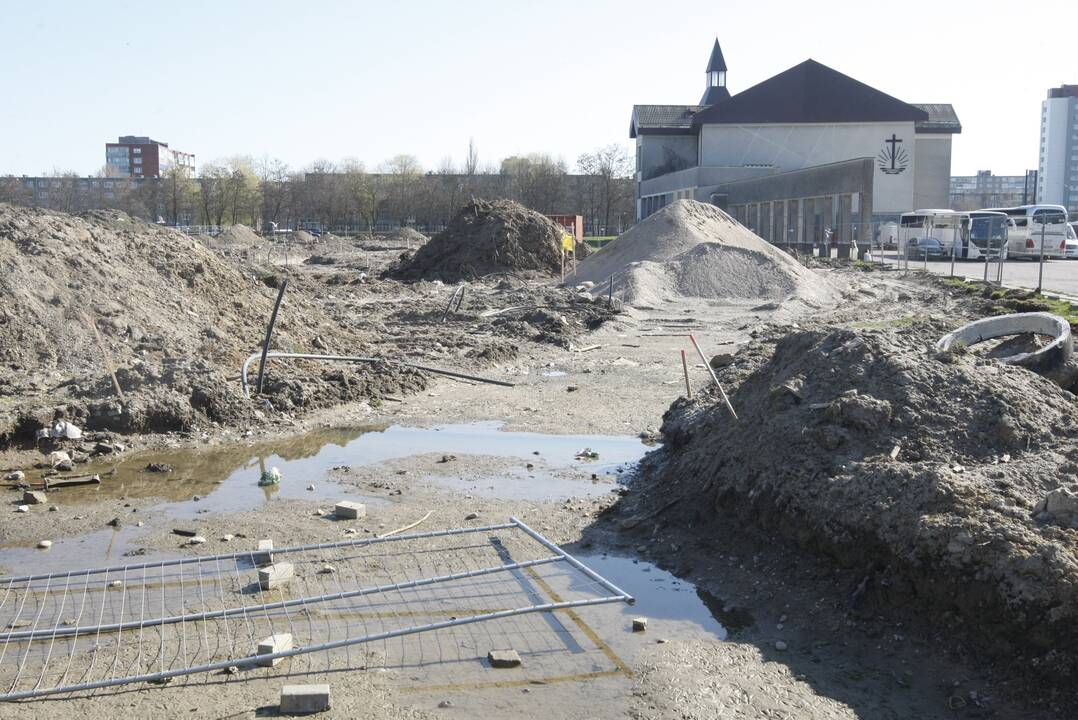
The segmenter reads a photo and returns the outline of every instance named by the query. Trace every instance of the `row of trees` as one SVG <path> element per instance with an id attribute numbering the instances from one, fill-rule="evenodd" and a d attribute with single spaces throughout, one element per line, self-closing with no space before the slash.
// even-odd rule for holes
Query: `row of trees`
<path id="1" fill-rule="evenodd" d="M 631 175 L 632 165 L 624 146 L 613 144 L 579 156 L 572 174 L 563 160 L 539 153 L 505 158 L 496 164 L 481 165 L 475 142 L 470 142 L 464 160 L 458 165 L 448 157 L 434 169 L 425 169 L 413 155 L 397 155 L 369 171 L 360 160 L 318 161 L 298 171 L 278 159 L 237 156 L 205 164 L 196 179 L 175 168 L 158 180 L 132 181 L 114 180 L 106 191 L 103 180 L 90 186 L 72 173 L 56 173 L 46 203 L 17 178 L 0 178 L 0 200 L 37 204 L 68 211 L 98 207 L 116 207 L 146 218 L 177 224 L 221 225 L 242 223 L 258 227 L 273 223 L 282 228 L 308 223 L 335 226 L 415 225 L 426 228 L 443 226 L 469 197 L 510 198 L 542 213 L 581 214 L 598 232 L 613 233 L 632 221 L 634 214 Z"/>

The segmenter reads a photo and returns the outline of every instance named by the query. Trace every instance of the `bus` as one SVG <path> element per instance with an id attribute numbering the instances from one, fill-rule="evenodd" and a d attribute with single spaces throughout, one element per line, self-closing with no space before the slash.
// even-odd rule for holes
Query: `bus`
<path id="1" fill-rule="evenodd" d="M 1005 259 L 1008 253 L 1008 237 L 1011 224 L 1004 213 L 989 211 L 964 212 L 945 209 L 923 209 L 901 214 L 898 228 L 897 241 L 899 255 L 905 257 L 946 259 L 951 258 L 976 260 Z"/>
<path id="2" fill-rule="evenodd" d="M 1041 252 L 1042 237 L 1044 258 L 1064 258 L 1066 253 L 1067 220 L 1068 216 L 1065 207 L 1058 205 L 1024 205 L 1019 207 L 985 209 L 977 212 L 991 212 L 1004 213 L 1015 222 L 1009 231 L 1008 244 L 1008 256 L 1014 258 L 1039 259 Z"/>

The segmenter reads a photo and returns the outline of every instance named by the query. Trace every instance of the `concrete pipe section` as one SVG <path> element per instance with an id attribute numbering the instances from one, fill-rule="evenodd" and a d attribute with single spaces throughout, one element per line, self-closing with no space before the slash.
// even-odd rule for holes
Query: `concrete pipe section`
<path id="1" fill-rule="evenodd" d="M 989 339 L 1029 333 L 1051 337 L 1053 341 L 1035 351 L 1022 353 L 997 359 L 1007 364 L 1018 365 L 1039 373 L 1049 372 L 1066 362 L 1070 356 L 1073 348 L 1070 324 L 1060 316 L 1044 312 L 1029 312 L 985 318 L 968 324 L 941 338 L 936 345 L 937 351 L 948 351 L 958 342 L 968 347 Z"/>

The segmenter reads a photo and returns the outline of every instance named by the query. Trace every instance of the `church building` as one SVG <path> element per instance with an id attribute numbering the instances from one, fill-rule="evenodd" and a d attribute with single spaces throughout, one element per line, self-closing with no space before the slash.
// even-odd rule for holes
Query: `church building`
<path id="1" fill-rule="evenodd" d="M 790 212 L 801 212 L 805 202 L 823 198 L 829 213 L 831 199 L 837 217 L 845 197 L 847 213 L 857 213 L 863 222 L 891 219 L 900 213 L 919 208 L 948 207 L 952 136 L 962 128 L 951 104 L 909 104 L 810 59 L 732 96 L 727 87 L 727 65 L 717 39 L 706 67 L 706 89 L 696 105 L 635 105 L 629 133 L 636 142 L 637 220 L 680 198 L 691 198 L 739 211 L 749 208 L 757 225 L 789 224 Z"/>

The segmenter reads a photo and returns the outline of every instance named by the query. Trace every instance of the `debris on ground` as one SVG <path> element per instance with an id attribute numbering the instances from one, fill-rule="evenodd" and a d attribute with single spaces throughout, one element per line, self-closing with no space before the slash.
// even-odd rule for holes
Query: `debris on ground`
<path id="1" fill-rule="evenodd" d="M 835 295 L 827 280 L 806 268 L 792 257 L 760 238 L 715 206 L 691 200 L 679 200 L 665 207 L 634 226 L 580 264 L 576 272 L 565 279 L 571 285 L 590 282 L 597 296 L 606 296 L 613 276 L 614 295 L 624 303 L 641 307 L 689 298 L 784 301 L 790 299 L 819 303 L 830 302 Z"/>
<path id="2" fill-rule="evenodd" d="M 280 470 L 275 466 L 262 472 L 258 481 L 258 485 L 263 487 L 268 486 L 279 485 L 282 479 L 282 475 Z"/>
<path id="3" fill-rule="evenodd" d="M 488 652 L 488 660 L 492 668 L 505 669 L 519 667 L 522 663 L 520 656 L 515 650 L 510 649 L 506 650 L 492 650 Z"/>

